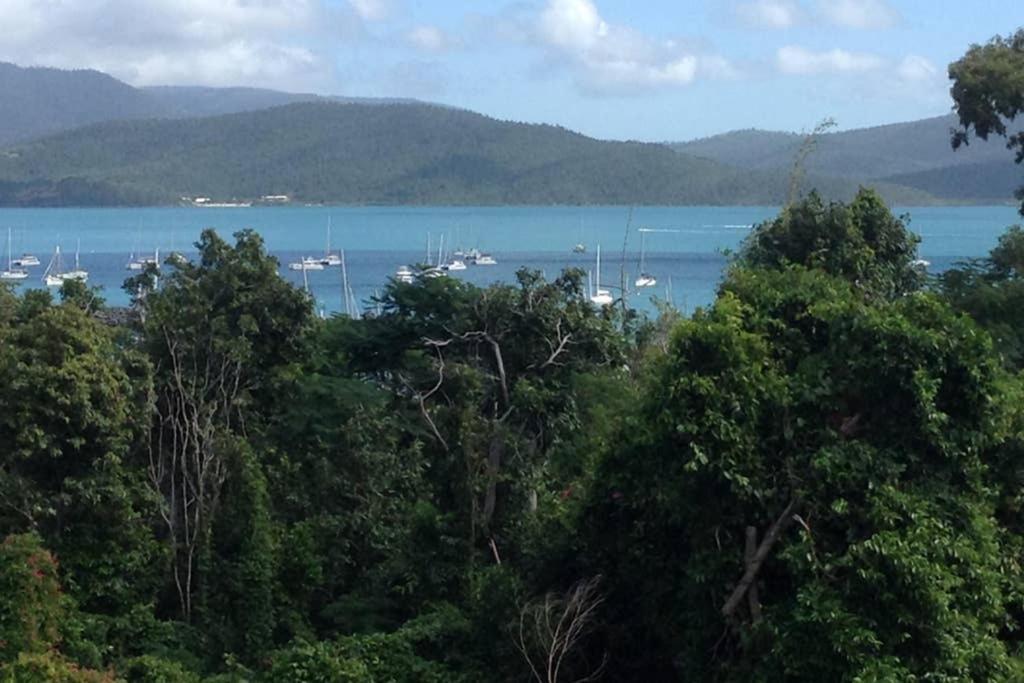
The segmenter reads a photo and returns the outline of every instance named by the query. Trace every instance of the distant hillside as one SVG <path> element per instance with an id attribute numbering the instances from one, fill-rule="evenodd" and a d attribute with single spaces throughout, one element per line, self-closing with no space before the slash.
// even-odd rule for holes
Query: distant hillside
<path id="1" fill-rule="evenodd" d="M 0 61 L 0 146 L 27 139 L 96 122 L 119 119 L 157 116 L 153 101 L 144 93 L 103 73 L 89 70 L 77 71 L 66 71 L 44 68 L 23 68 Z"/>
<path id="2" fill-rule="evenodd" d="M 403 100 L 383 100 L 323 97 L 311 94 L 299 94 L 252 88 L 163 87 L 135 88 L 101 72 L 90 70 L 63 70 L 48 68 L 25 68 L 0 61 L 0 147 L 98 122 L 152 118 L 186 118 L 244 112 L 302 102 L 331 100 L 348 102 L 391 103 Z"/>
<path id="3" fill-rule="evenodd" d="M 889 177 L 885 181 L 916 188 L 934 195 L 957 201 L 971 202 L 994 201 L 1007 201 L 1014 196 L 1014 191 L 1024 183 L 1024 169 L 1013 163 L 1012 155 L 1007 152 L 1003 160 L 980 163 L 951 166 Z"/>
<path id="4" fill-rule="evenodd" d="M 182 196 L 204 195 L 219 199 L 252 198 L 268 194 L 289 194 L 298 201 L 394 204 L 776 204 L 784 199 L 788 181 L 784 174 L 743 170 L 677 153 L 663 145 L 599 141 L 553 126 L 503 122 L 470 112 L 426 105 L 380 105 L 301 103 L 272 109 L 199 119 L 130 121 L 97 124 L 0 151 L 0 204 L 60 205 L 70 203 L 65 188 L 93 188 L 102 203 L 170 203 Z M 856 182 L 820 178 L 809 181 L 828 196 L 849 197 L 856 189 Z M 929 194 L 883 183 L 882 190 L 893 201 L 908 203 L 933 201 Z M 81 190 L 73 201 L 83 203 Z"/>
<path id="5" fill-rule="evenodd" d="M 1010 156 L 1001 140 L 973 141 L 969 147 L 954 151 L 950 145 L 950 130 L 958 123 L 954 115 L 903 123 L 825 134 L 819 137 L 815 150 L 806 163 L 810 172 L 832 176 L 862 179 L 874 179 L 953 166 L 964 166 L 995 161 L 1005 161 Z M 797 134 L 754 130 L 743 130 L 683 143 L 672 143 L 673 148 L 683 153 L 750 168 L 789 168 L 805 137 Z"/>
<path id="6" fill-rule="evenodd" d="M 1020 169 L 1015 167 L 1002 139 L 994 138 L 989 141 L 972 140 L 970 146 L 954 151 L 950 145 L 950 131 L 957 123 L 956 117 L 952 115 L 916 121 L 822 135 L 807 162 L 808 172 L 827 176 L 848 178 L 871 184 L 882 181 L 913 187 L 945 200 L 973 202 L 1000 202 L 1010 200 L 1020 181 Z M 753 130 L 742 130 L 684 143 L 672 143 L 672 147 L 682 153 L 749 168 L 789 170 L 805 137 L 796 134 Z M 1011 132 L 1022 130 L 1018 124 Z"/>

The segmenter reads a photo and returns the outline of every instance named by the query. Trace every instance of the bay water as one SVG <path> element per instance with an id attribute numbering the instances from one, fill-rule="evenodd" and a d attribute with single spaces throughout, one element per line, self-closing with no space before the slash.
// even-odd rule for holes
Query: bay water
<path id="1" fill-rule="evenodd" d="M 288 270 L 287 263 L 306 257 L 322 257 L 327 247 L 327 226 L 331 224 L 331 249 L 345 249 L 350 284 L 358 300 L 366 305 L 401 265 L 426 262 L 428 235 L 431 247 L 429 258 L 435 261 L 442 236 L 445 251 L 476 248 L 493 255 L 498 265 L 469 267 L 451 275 L 479 285 L 512 281 L 519 267 L 537 269 L 551 279 L 568 266 L 594 271 L 598 245 L 602 253 L 601 285 L 617 294 L 620 281 L 630 285 L 629 303 L 638 309 L 653 310 L 652 297 L 668 300 L 685 312 L 711 302 L 729 252 L 738 246 L 753 225 L 778 215 L 778 207 L 511 207 L 329 207 L 279 206 L 239 208 L 0 209 L 0 253 L 6 268 L 6 228 L 12 228 L 14 258 L 28 251 L 42 262 L 18 288 L 42 287 L 42 273 L 58 244 L 69 267 L 79 244 L 81 266 L 90 272 L 89 285 L 102 287 L 108 305 L 126 305 L 128 297 L 121 288 L 130 256 L 151 256 L 158 248 L 162 257 L 175 250 L 194 257 L 194 242 L 204 228 L 214 228 L 227 240 L 238 230 L 250 228 L 262 235 L 268 250 L 280 260 L 282 276 L 301 287 L 304 273 Z M 920 256 L 931 263 L 930 272 L 940 272 L 960 260 L 985 256 L 1006 228 L 1021 221 L 1014 206 L 978 207 L 906 207 L 893 210 L 908 217 L 911 230 L 921 235 Z M 340 267 L 305 273 L 319 311 L 329 314 L 343 309 Z M 646 270 L 658 279 L 658 285 L 636 292 L 631 285 L 639 271 L 640 228 L 646 231 Z M 572 252 L 577 242 L 586 245 L 586 254 Z"/>

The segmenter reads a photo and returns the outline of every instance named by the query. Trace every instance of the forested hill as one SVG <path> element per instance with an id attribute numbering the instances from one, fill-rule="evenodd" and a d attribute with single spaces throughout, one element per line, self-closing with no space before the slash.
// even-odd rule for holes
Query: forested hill
<path id="1" fill-rule="evenodd" d="M 0 147 L 89 124 L 107 121 L 149 118 L 176 118 L 206 116 L 249 111 L 299 102 L 330 100 L 390 103 L 399 100 L 378 100 L 355 98 L 326 97 L 305 93 L 289 93 L 257 88 L 157 87 L 136 88 L 101 72 L 90 70 L 65 70 L 38 67 L 26 68 L 0 61 Z"/>
<path id="2" fill-rule="evenodd" d="M 265 110 L 198 119 L 109 122 L 70 131 L 0 152 L 0 202 L 7 204 L 167 203 L 195 194 L 220 199 L 256 198 L 268 194 L 290 194 L 296 201 L 397 204 L 433 203 L 520 204 L 634 203 L 639 204 L 776 204 L 783 200 L 789 185 L 785 174 L 740 169 L 678 153 L 660 144 L 598 141 L 559 127 L 503 122 L 470 112 L 420 104 L 373 105 L 326 103 L 302 103 Z M 855 181 L 813 178 L 808 180 L 827 196 L 850 198 L 857 188 Z M 930 201 L 929 194 L 883 185 L 887 198 L 900 202 Z"/>
<path id="3" fill-rule="evenodd" d="M 867 182 L 884 181 L 908 185 L 950 200 L 1008 200 L 1013 193 L 1005 191 L 1019 184 L 1021 170 L 1015 167 L 1002 139 L 972 141 L 970 145 L 954 152 L 950 144 L 950 132 L 957 124 L 956 116 L 950 115 L 909 122 L 831 133 L 820 136 L 813 153 L 806 162 L 809 172 L 828 176 L 851 178 Z M 683 143 L 672 143 L 672 147 L 681 153 L 756 169 L 788 169 L 805 137 L 794 133 L 756 130 L 741 130 Z"/>

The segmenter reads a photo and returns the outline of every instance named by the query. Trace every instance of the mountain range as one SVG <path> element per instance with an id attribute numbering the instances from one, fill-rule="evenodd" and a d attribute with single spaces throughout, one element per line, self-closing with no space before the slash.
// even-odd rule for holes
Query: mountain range
<path id="1" fill-rule="evenodd" d="M 304 202 L 411 204 L 780 204 L 787 197 L 789 172 L 804 136 L 750 129 L 682 143 L 665 144 L 596 140 L 560 127 L 502 121 L 468 111 L 413 101 L 329 97 L 247 88 L 160 87 L 136 88 L 97 71 L 68 71 L 0 65 L 0 205 L 89 205 L 166 204 L 199 195 L 221 200 L 245 200 L 273 194 Z M 814 187 L 829 198 L 849 198 L 861 184 L 875 185 L 892 203 L 921 204 L 951 201 L 1008 201 L 1021 176 L 1005 147 L 994 141 L 954 153 L 949 147 L 950 116 L 913 122 L 823 135 L 807 162 L 803 187 Z"/>

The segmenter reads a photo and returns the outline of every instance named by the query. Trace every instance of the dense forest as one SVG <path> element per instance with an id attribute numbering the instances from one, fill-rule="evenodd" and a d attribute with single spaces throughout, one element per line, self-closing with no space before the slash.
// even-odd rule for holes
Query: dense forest
<path id="1" fill-rule="evenodd" d="M 240 232 L 232 243 L 204 232 L 196 263 L 167 264 L 157 290 L 150 272 L 125 283 L 136 299 L 134 323 L 107 325 L 99 293 L 69 282 L 54 303 L 46 292 L 0 293 L 0 581 L 0 681 L 124 681 L 835 680 L 999 680 L 1017 672 L 1024 579 L 1018 564 L 1024 380 L 1024 231 L 1009 230 L 991 256 L 929 281 L 914 263 L 917 241 L 876 195 L 864 190 L 848 205 L 810 195 L 753 232 L 729 268 L 715 304 L 685 320 L 669 309 L 650 320 L 620 306 L 593 308 L 578 271 L 550 280 L 524 270 L 516 283 L 479 289 L 450 277 L 391 283 L 372 316 L 317 319 L 306 294 L 282 280 L 256 233 Z"/>
<path id="2" fill-rule="evenodd" d="M 105 309 L 101 292 L 70 281 L 59 292 L 0 290 L 0 680 L 6 683 L 270 683 L 512 681 L 1016 681 L 1024 679 L 1024 466 L 1024 228 L 1009 227 L 989 256 L 929 277 L 917 259 L 918 239 L 873 190 L 861 190 L 850 202 L 828 201 L 812 191 L 755 228 L 731 259 L 713 304 L 685 318 L 667 306 L 650 319 L 617 302 L 597 309 L 586 294 L 581 271 L 568 270 L 553 280 L 523 269 L 515 283 L 479 288 L 445 276 L 391 282 L 365 316 L 318 319 L 307 294 L 283 280 L 258 234 L 203 232 L 195 262 L 171 261 L 124 282 L 134 301 L 129 317 Z M 1024 55 L 1023 33 L 969 51 L 957 98 L 962 138 L 1006 133 L 986 123 L 986 105 L 1000 106 L 1000 80 L 976 79 L 989 64 Z M 1001 112 L 1010 119 L 1022 112 L 1019 98 Z"/>

